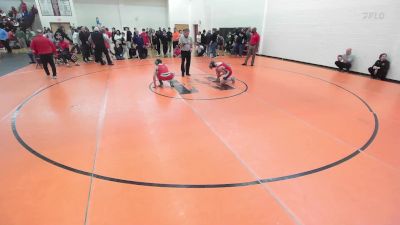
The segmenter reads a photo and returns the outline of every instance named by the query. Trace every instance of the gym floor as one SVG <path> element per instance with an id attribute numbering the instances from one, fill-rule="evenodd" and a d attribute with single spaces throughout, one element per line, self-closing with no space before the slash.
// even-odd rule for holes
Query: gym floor
<path id="1" fill-rule="evenodd" d="M 232 65 L 237 80 L 235 84 L 218 85 L 214 82 L 215 74 L 208 68 L 209 58 L 192 58 L 191 78 L 180 77 L 180 59 L 164 59 L 165 63 L 177 74 L 174 89 L 167 83 L 161 88 L 152 88 L 153 59 L 138 61 L 117 61 L 113 67 L 85 63 L 78 67 L 58 67 L 60 77 L 56 80 L 47 79 L 42 70 L 31 65 L 0 77 L 0 225 L 73 225 L 77 224 L 108 225 L 112 224 L 125 225 L 246 225 L 295 224 L 316 225 L 400 225 L 400 137 L 400 85 L 313 66 L 267 58 L 257 57 L 255 67 L 241 66 L 243 59 L 228 57 L 217 58 Z"/>

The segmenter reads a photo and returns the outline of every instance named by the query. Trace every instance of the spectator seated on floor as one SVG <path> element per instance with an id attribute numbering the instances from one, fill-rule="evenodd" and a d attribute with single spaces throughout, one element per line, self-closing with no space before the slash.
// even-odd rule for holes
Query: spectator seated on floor
<path id="1" fill-rule="evenodd" d="M 379 58 L 372 67 L 371 66 L 368 70 L 370 73 L 372 78 L 374 79 L 379 78 L 377 79 L 385 80 L 389 69 L 390 67 L 390 63 L 387 59 L 387 55 L 386 53 L 382 53 L 379 57 Z"/>
<path id="2" fill-rule="evenodd" d="M 70 52 L 70 45 L 68 41 L 61 37 L 59 42 L 58 45 L 60 56 L 61 61 L 68 66 L 70 66 L 69 62 L 71 62 L 75 63 L 76 66 L 80 66 L 79 65 L 77 58 L 74 54 Z"/>
<path id="3" fill-rule="evenodd" d="M 204 56 L 204 55 L 206 51 L 206 49 L 204 45 L 202 44 L 198 44 L 196 47 L 196 52 L 198 57 L 200 57 Z"/>
<path id="4" fill-rule="evenodd" d="M 345 70 L 349 71 L 352 65 L 353 57 L 351 54 L 353 49 L 349 48 L 346 51 L 346 53 L 342 55 L 338 55 L 337 60 L 335 63 L 336 65 L 339 69 L 339 71 L 341 71 Z"/>
<path id="5" fill-rule="evenodd" d="M 134 43 L 132 43 L 131 46 L 131 48 L 129 48 L 129 59 L 135 58 L 138 57 L 137 52 L 137 45 Z"/>
<path id="6" fill-rule="evenodd" d="M 117 40 L 114 48 L 115 54 L 116 59 L 119 60 L 124 60 L 124 51 L 122 43 L 120 40 Z"/>
<path id="7" fill-rule="evenodd" d="M 180 57 L 181 53 L 181 49 L 180 49 L 179 45 L 177 45 L 174 50 L 173 57 Z"/>

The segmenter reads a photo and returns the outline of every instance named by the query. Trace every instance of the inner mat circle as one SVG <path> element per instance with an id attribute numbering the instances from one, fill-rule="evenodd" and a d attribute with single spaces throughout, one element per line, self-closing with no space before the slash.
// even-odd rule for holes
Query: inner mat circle
<path id="1" fill-rule="evenodd" d="M 163 81 L 163 87 L 159 87 L 159 81 L 156 81 L 158 87 L 154 88 L 154 82 L 150 83 L 149 88 L 152 92 L 160 96 L 171 98 L 179 99 L 192 100 L 214 100 L 225 99 L 233 97 L 238 96 L 244 93 L 248 90 L 248 85 L 243 81 L 235 78 L 235 83 L 233 83 L 229 80 L 226 82 L 220 83 L 216 81 L 216 75 L 210 74 L 192 74 L 191 76 L 187 76 L 183 77 L 179 76 L 175 76 L 175 78 L 172 82 L 174 86 L 172 88 L 169 81 Z"/>

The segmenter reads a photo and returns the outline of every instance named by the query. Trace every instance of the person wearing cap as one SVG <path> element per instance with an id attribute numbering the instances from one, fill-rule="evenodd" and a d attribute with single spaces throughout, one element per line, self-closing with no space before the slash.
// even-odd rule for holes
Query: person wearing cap
<path id="1" fill-rule="evenodd" d="M 47 76 L 50 76 L 50 73 L 48 69 L 48 65 L 49 63 L 52 69 L 52 78 L 55 79 L 57 78 L 57 73 L 53 55 L 56 54 L 56 48 L 55 46 L 50 40 L 43 36 L 43 33 L 41 29 L 37 30 L 37 34 L 32 40 L 30 46 L 31 50 L 34 55 L 39 55 L 41 61 L 43 65 L 43 69 L 45 70 Z"/>
<path id="2" fill-rule="evenodd" d="M 190 69 L 191 57 L 191 52 L 193 44 L 193 41 L 191 37 L 189 37 L 189 29 L 185 29 L 183 32 L 183 35 L 181 35 L 179 41 L 179 45 L 181 49 L 181 60 L 182 58 L 181 64 L 181 68 L 182 76 L 183 78 L 186 72 L 187 77 L 188 76 L 190 76 L 190 72 L 189 74 Z M 185 66 L 185 62 L 186 60 L 186 64 Z"/>

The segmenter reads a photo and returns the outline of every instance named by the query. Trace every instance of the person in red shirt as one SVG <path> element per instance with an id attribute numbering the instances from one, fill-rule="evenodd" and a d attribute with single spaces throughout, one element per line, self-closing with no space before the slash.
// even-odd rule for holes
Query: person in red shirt
<path id="1" fill-rule="evenodd" d="M 74 58 L 73 55 L 70 51 L 70 45 L 68 41 L 61 37 L 59 43 L 58 42 L 58 47 L 61 49 L 60 56 L 64 63 L 65 64 L 69 67 L 70 66 L 69 61 L 73 62 L 77 66 L 79 66 L 79 64 L 75 56 Z"/>
<path id="2" fill-rule="evenodd" d="M 26 3 L 22 0 L 21 0 L 20 9 L 20 11 L 24 14 L 26 14 L 28 11 Z"/>
<path id="3" fill-rule="evenodd" d="M 43 34 L 42 30 L 37 30 L 37 34 L 32 40 L 30 46 L 31 50 L 34 55 L 39 55 L 41 63 L 43 64 L 43 67 L 48 77 L 49 75 L 50 77 L 50 73 L 48 69 L 48 64 L 50 64 L 52 71 L 53 79 L 57 79 L 57 74 L 56 67 L 54 62 L 53 55 L 57 53 L 55 45 L 48 39 L 47 38 L 43 36 Z"/>
<path id="4" fill-rule="evenodd" d="M 211 69 L 215 68 L 217 78 L 216 82 L 223 84 L 224 84 L 230 80 L 234 85 L 235 81 L 235 77 L 233 75 L 233 71 L 230 65 L 227 64 L 223 62 L 217 62 L 211 61 L 209 65 L 210 70 Z M 223 80 L 221 81 L 220 77 L 221 78 L 222 76 Z"/>
<path id="5" fill-rule="evenodd" d="M 260 39 L 260 37 L 258 33 L 257 32 L 256 28 L 253 28 L 252 31 L 251 37 L 249 43 L 246 59 L 245 61 L 242 65 L 246 66 L 249 58 L 250 58 L 250 54 L 252 57 L 251 66 L 254 66 L 255 57 L 258 50 Z"/>
<path id="6" fill-rule="evenodd" d="M 160 83 L 160 87 L 163 87 L 163 81 L 169 81 L 171 87 L 174 87 L 173 80 L 175 74 L 171 72 L 169 72 L 168 67 L 164 64 L 162 63 L 161 59 L 156 59 L 155 62 L 156 67 L 155 68 L 155 72 L 153 78 L 154 89 L 155 87 L 156 89 L 156 79 L 157 81 L 157 78 Z"/>
<path id="7" fill-rule="evenodd" d="M 142 39 L 144 44 L 143 47 L 143 55 L 145 59 L 148 55 L 148 49 L 150 48 L 151 44 L 149 36 L 145 29 L 142 29 L 142 33 L 140 35 Z"/>

